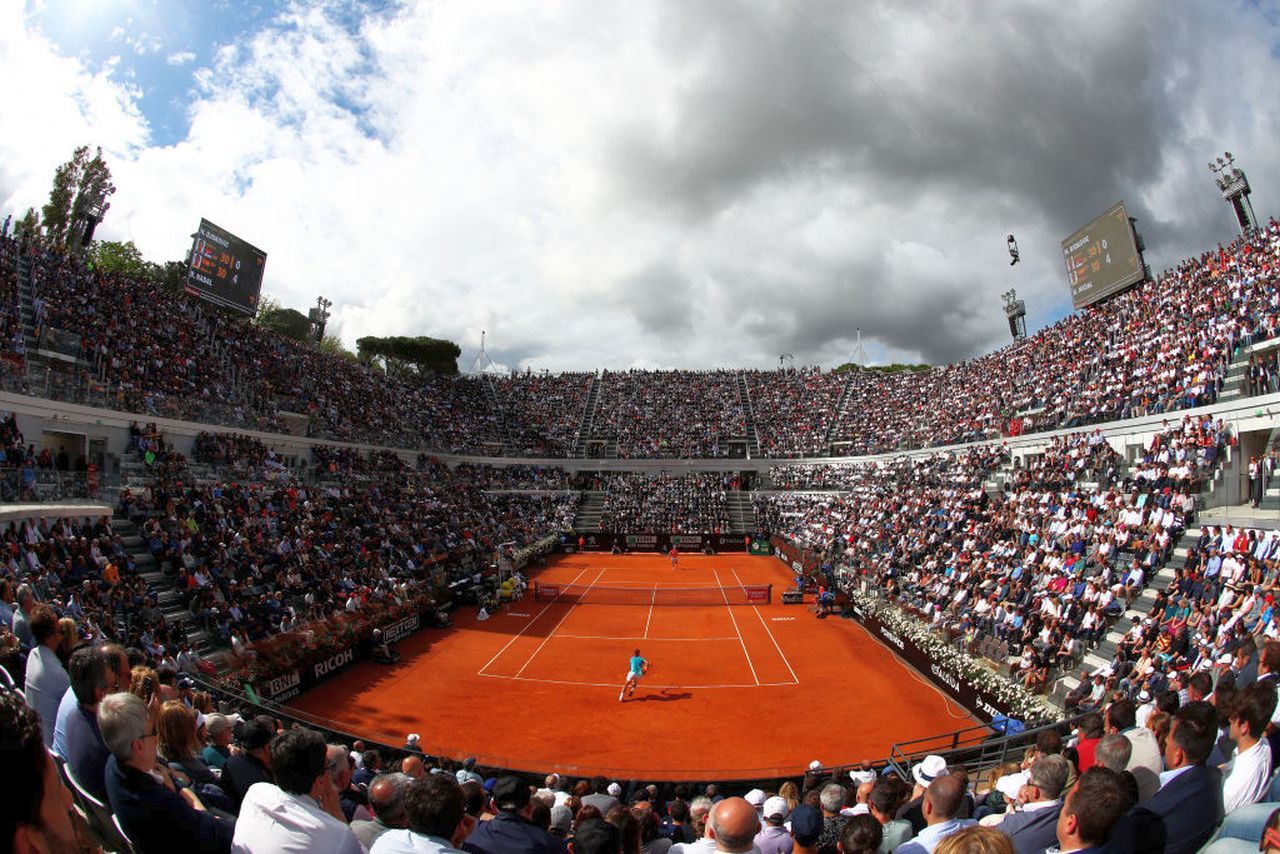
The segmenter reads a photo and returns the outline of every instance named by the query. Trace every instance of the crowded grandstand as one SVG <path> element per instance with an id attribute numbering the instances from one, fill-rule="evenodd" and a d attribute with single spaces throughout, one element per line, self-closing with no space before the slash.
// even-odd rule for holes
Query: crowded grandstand
<path id="1" fill-rule="evenodd" d="M 1274 395 L 1280 224 L 1274 221 L 1228 246 L 1187 258 L 1157 278 L 980 359 L 917 372 L 798 369 L 440 376 L 413 384 L 225 316 L 197 299 L 89 268 L 78 258 L 7 236 L 0 245 L 9 412 L 1 425 L 5 499 L 41 508 L 8 522 L 0 607 L 8 688 L 0 697 L 6 750 L 24 793 L 7 797 L 9 832 L 34 827 L 69 846 L 100 843 L 112 850 L 270 850 L 300 837 L 327 850 L 407 851 L 419 836 L 477 851 L 646 850 L 739 839 L 765 850 L 940 850 L 945 836 L 977 850 L 1192 850 L 1258 838 L 1275 823 L 1276 686 L 1280 668 L 1280 524 L 1254 512 L 1277 507 Z M 524 577 L 561 550 L 590 547 L 666 549 L 673 542 L 776 551 L 820 610 L 886 627 L 1001 714 L 982 716 L 1006 764 L 977 751 L 835 761 L 789 779 L 707 783 L 563 778 L 550 769 L 485 767 L 453 757 L 297 722 L 287 707 L 256 696 L 302 661 L 329 661 L 356 641 L 374 657 L 394 654 L 381 632 L 401 617 L 422 614 L 443 628 L 456 608 L 498 609 L 514 592 L 491 572 L 499 563 Z M 99 455 L 37 435 L 104 412 L 119 421 L 111 451 Z M 76 371 L 52 364 L 43 342 L 50 329 L 77 332 Z M 37 414 L 49 403 L 75 405 L 57 422 Z M 618 535 L 657 534 L 648 546 Z"/>

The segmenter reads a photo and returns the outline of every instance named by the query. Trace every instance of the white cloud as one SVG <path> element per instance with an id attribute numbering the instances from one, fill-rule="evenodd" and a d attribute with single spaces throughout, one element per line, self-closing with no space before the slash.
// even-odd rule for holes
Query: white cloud
<path id="1" fill-rule="evenodd" d="M 1260 213 L 1280 175 L 1271 155 L 1280 115 L 1270 91 L 1280 69 L 1270 49 L 1278 33 L 1252 6 L 1055 4 L 993 3 L 961 10 L 935 3 L 802 6 L 670 3 L 407 4 L 351 33 L 321 6 L 297 3 L 280 24 L 219 48 L 212 66 L 197 70 L 187 138 L 171 146 L 151 147 L 137 92 L 62 56 L 11 13 L 0 12 L 0 56 L 29 82 L 9 93 L 25 132 L 0 138 L 0 199 L 15 210 L 42 203 L 51 169 L 82 141 L 105 146 L 120 189 L 99 236 L 133 240 L 155 260 L 180 258 L 201 215 L 269 251 L 265 289 L 304 311 L 320 293 L 335 301 L 330 328 L 350 343 L 363 334 L 423 333 L 457 340 L 468 363 L 483 329 L 495 361 L 516 367 L 775 365 L 781 351 L 802 363 L 848 361 L 860 326 L 869 352 L 888 359 L 955 358 L 990 350 L 1008 335 L 998 295 L 1012 285 L 1027 300 L 1032 327 L 1060 316 L 1068 304 L 1056 241 L 1120 197 L 1138 214 L 1156 267 L 1231 235 L 1231 221 L 1202 163 L 1224 148 L 1234 151 L 1254 180 Z M 1003 237 L 1017 233 L 1024 263 L 1009 269 Z M 173 53 L 169 65 L 191 62 L 191 53 Z"/>
<path id="2" fill-rule="evenodd" d="M 167 64 L 171 66 L 180 66 L 188 64 L 192 62 L 196 59 L 196 53 L 189 51 L 182 51 L 169 54 L 166 58 Z"/>

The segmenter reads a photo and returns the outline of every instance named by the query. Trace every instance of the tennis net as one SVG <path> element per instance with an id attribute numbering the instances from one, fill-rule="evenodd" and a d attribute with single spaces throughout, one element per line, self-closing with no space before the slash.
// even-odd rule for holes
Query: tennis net
<path id="1" fill-rule="evenodd" d="M 541 601 L 563 601 L 583 604 L 654 605 L 708 605 L 741 604 L 758 605 L 771 603 L 771 584 L 700 587 L 655 587 L 558 584 L 533 582 L 534 598 Z"/>

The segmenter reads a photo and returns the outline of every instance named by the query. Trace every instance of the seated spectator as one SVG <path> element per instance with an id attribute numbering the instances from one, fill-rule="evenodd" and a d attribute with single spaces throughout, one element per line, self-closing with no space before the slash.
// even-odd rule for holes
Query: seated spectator
<path id="1" fill-rule="evenodd" d="M 1070 770 L 1068 759 L 1058 755 L 1042 755 L 1032 764 L 1028 781 L 1018 796 L 1019 811 L 1007 813 L 997 826 L 999 831 L 1010 838 L 1018 854 L 1043 851 L 1052 846 L 1056 838 L 1056 827 L 1062 803 L 1061 795 L 1065 788 Z"/>
<path id="2" fill-rule="evenodd" d="M 766 798 L 762 807 L 761 814 L 763 820 L 761 828 L 753 841 L 762 854 L 790 854 L 793 848 L 791 837 L 785 826 L 790 810 L 785 799 L 777 796 Z"/>
<path id="3" fill-rule="evenodd" d="M 269 748 L 274 782 L 262 782 L 252 785 L 241 804 L 231 850 L 248 854 L 287 851 L 321 851 L 339 854 L 363 854 L 364 850 L 345 820 L 331 776 L 326 771 L 326 747 L 323 737 L 317 732 L 299 727 L 285 731 L 271 740 Z"/>
<path id="4" fill-rule="evenodd" d="M 205 729 L 206 744 L 203 749 L 202 756 L 208 766 L 221 772 L 232 754 L 230 747 L 233 736 L 233 725 L 231 720 L 224 715 L 215 713 L 206 716 Z"/>
<path id="5" fill-rule="evenodd" d="M 931 782 L 925 792 L 922 809 L 927 826 L 914 838 L 896 849 L 897 854 L 931 854 L 942 839 L 962 828 L 977 824 L 971 819 L 958 819 L 954 817 L 963 802 L 965 791 L 959 779 L 949 774 L 942 774 Z"/>
<path id="6" fill-rule="evenodd" d="M 54 737 L 58 753 L 67 765 L 77 782 L 103 803 L 107 801 L 105 782 L 105 768 L 110 752 L 102 738 L 97 721 L 97 705 L 108 694 L 117 692 L 117 677 L 113 667 L 112 647 L 83 647 L 75 651 L 70 660 L 71 697 L 73 702 L 66 708 L 66 714 L 59 710 L 58 736 Z"/>
<path id="7" fill-rule="evenodd" d="M 224 766 L 221 778 L 222 788 L 235 804 L 238 813 L 240 803 L 250 787 L 259 782 L 273 782 L 269 745 L 275 734 L 274 720 L 265 716 L 260 716 L 244 721 L 238 725 L 237 740 L 241 751 L 229 757 Z"/>
<path id="8" fill-rule="evenodd" d="M 844 826 L 838 848 L 839 854 L 878 854 L 883 840 L 883 829 L 880 823 L 868 814 L 853 815 Z"/>
<path id="9" fill-rule="evenodd" d="M 379 835 L 370 849 L 370 854 L 415 854 L 420 851 L 435 854 L 454 854 L 462 850 L 463 842 L 471 833 L 476 821 L 465 810 L 462 789 L 456 780 L 442 774 L 430 774 L 426 778 L 410 783 L 404 795 L 403 812 L 408 827 L 387 829 Z M 514 848 L 508 850 L 525 850 Z"/>
<path id="10" fill-rule="evenodd" d="M 156 734 L 146 703 L 131 693 L 117 693 L 106 696 L 98 705 L 98 722 L 104 741 L 111 752 L 106 765 L 105 780 L 110 806 L 135 849 L 140 852 L 168 852 L 179 850 L 226 852 L 230 850 L 234 825 L 207 812 L 199 797 L 189 788 L 174 788 L 170 778 L 153 774 L 157 757 Z"/>
<path id="11" fill-rule="evenodd" d="M 388 831 L 408 828 L 407 805 L 407 794 L 414 781 L 408 775 L 398 772 L 377 775 L 368 786 L 369 807 L 373 813 L 373 820 L 352 820 L 351 827 L 357 838 L 366 848 L 372 848 L 376 840 Z"/>
<path id="12" fill-rule="evenodd" d="M 529 822 L 532 793 L 529 786 L 520 778 L 506 775 L 496 782 L 493 792 L 493 803 L 498 812 L 492 820 L 480 823 L 466 839 L 465 848 L 474 854 L 565 854 L 565 842 Z"/>
<path id="13" fill-rule="evenodd" d="M 1063 854 L 1074 852 L 1102 852 L 1109 836 L 1131 804 L 1117 773 L 1105 768 L 1095 767 L 1086 770 L 1082 773 L 1075 787 L 1068 792 L 1058 817 L 1056 835 L 1059 851 Z"/>
<path id="14" fill-rule="evenodd" d="M 192 787 L 207 806 L 234 813 L 235 807 L 219 784 L 219 778 L 205 761 L 202 754 L 202 744 L 197 732 L 197 713 L 180 700 L 172 700 L 162 704 L 156 723 L 159 754 L 172 771 L 184 774 L 191 782 Z"/>
<path id="15" fill-rule="evenodd" d="M 1221 772 L 1205 764 L 1217 736 L 1217 713 L 1209 703 L 1197 700 L 1178 710 L 1175 714 L 1165 753 L 1166 771 L 1161 774 L 1161 787 L 1153 797 L 1144 802 L 1117 827 L 1108 847 L 1138 852 L 1164 851 L 1170 854 L 1189 854 L 1198 850 L 1212 835 L 1223 817 Z"/>
<path id="16" fill-rule="evenodd" d="M 70 679 L 57 653 L 61 640 L 61 630 L 56 613 L 47 604 L 34 605 L 30 620 L 30 630 L 34 643 L 27 659 L 25 685 L 24 691 L 27 703 L 40 715 L 43 735 L 46 748 L 52 747 L 56 726 L 58 708 L 64 694 L 70 686 Z"/>
<path id="17" fill-rule="evenodd" d="M 16 852 L 71 852 L 86 849 L 85 841 L 76 828 L 74 804 L 71 794 L 63 785 L 55 763 L 45 746 L 40 730 L 40 720 L 36 712 L 24 704 L 15 692 L 0 690 L 0 744 L 4 745 L 4 773 L 0 775 L 0 849 Z"/>
<path id="18" fill-rule="evenodd" d="M 1230 723 L 1229 736 L 1235 742 L 1236 754 L 1224 767 L 1223 794 L 1224 812 L 1229 813 L 1263 799 L 1269 788 L 1272 768 L 1270 744 L 1264 736 L 1276 706 L 1276 691 L 1272 680 L 1256 681 L 1236 694 L 1227 715 Z"/>

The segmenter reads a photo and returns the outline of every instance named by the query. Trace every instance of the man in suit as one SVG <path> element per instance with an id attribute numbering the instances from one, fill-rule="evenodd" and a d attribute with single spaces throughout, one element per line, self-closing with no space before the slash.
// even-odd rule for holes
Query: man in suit
<path id="1" fill-rule="evenodd" d="M 1219 769 L 1205 765 L 1217 737 L 1217 714 L 1213 706 L 1203 701 L 1195 701 L 1176 711 L 1164 751 L 1166 771 L 1160 774 L 1160 790 L 1124 819 L 1112 839 L 1115 850 L 1130 850 L 1138 853 L 1163 851 L 1167 854 L 1190 854 L 1199 850 L 1211 837 L 1224 816 L 1222 778 Z"/>
<path id="2" fill-rule="evenodd" d="M 1087 769 L 1082 773 L 1076 785 L 1067 795 L 1058 814 L 1056 826 L 1056 837 L 1060 854 L 1080 854 L 1103 851 L 1109 835 L 1131 803 L 1119 774 L 1107 768 L 1099 766 Z"/>
<path id="3" fill-rule="evenodd" d="M 1032 763 L 1028 780 L 1018 795 L 1020 810 L 1009 814 L 997 825 L 998 829 L 1012 840 L 1016 854 L 1039 854 L 1057 842 L 1057 824 L 1063 803 L 1061 795 L 1066 785 L 1070 770 L 1068 760 L 1058 755 L 1042 755 Z"/>

